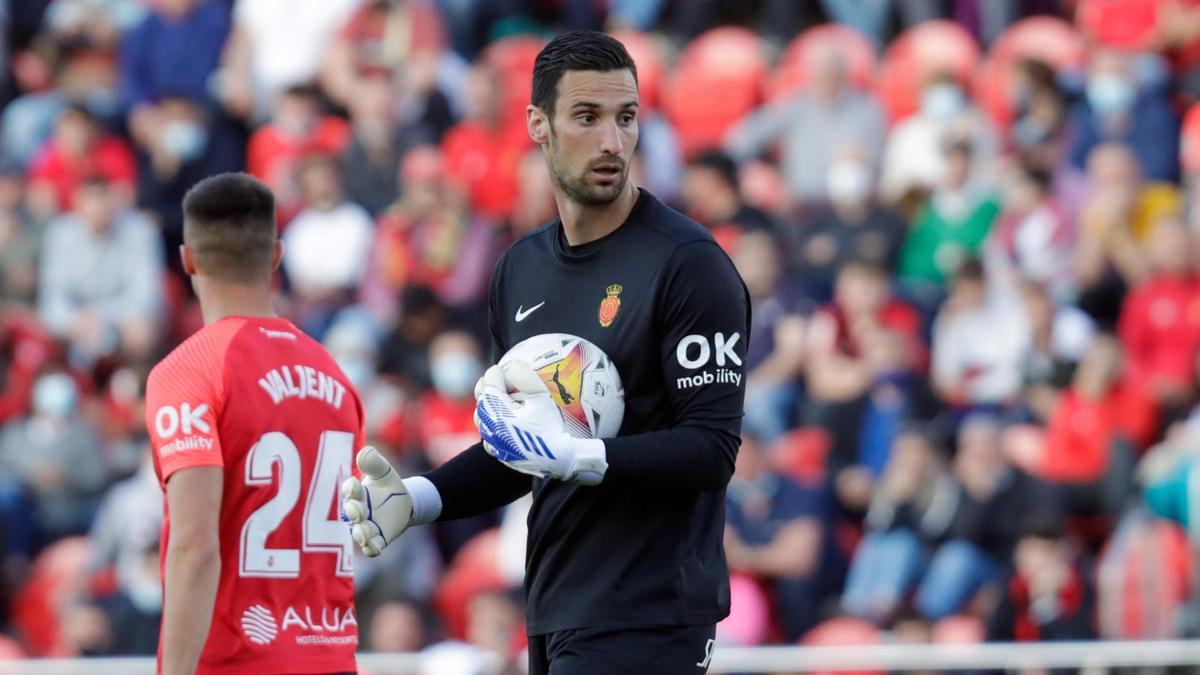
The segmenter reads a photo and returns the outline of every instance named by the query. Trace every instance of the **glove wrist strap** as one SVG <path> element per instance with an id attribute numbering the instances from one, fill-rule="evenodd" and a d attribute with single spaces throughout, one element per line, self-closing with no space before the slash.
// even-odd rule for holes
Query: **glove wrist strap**
<path id="1" fill-rule="evenodd" d="M 573 458 L 570 475 L 565 478 L 569 480 L 586 479 L 579 481 L 588 484 L 595 484 L 602 480 L 608 468 L 605 443 L 602 439 L 575 439 L 573 446 Z"/>

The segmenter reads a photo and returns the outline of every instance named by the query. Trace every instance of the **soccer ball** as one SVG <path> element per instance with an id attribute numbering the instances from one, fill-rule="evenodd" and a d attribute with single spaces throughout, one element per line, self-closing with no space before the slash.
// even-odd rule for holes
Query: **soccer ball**
<path id="1" fill-rule="evenodd" d="M 571 435 L 581 438 L 606 438 L 616 436 L 620 430 L 624 411 L 624 390 L 619 374 L 611 359 L 599 347 L 584 339 L 570 334 L 550 333 L 531 337 L 514 346 L 498 361 L 502 370 L 515 361 L 523 361 L 533 368 L 540 376 L 560 410 L 567 430 Z M 514 399 L 519 401 L 520 394 L 509 389 Z"/>

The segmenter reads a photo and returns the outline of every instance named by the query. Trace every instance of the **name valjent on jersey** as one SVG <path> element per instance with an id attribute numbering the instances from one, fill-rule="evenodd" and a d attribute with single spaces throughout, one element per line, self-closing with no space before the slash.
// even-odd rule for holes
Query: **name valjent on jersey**
<path id="1" fill-rule="evenodd" d="M 274 404 L 278 405 L 287 398 L 305 399 L 310 398 L 322 400 L 335 408 L 340 409 L 346 392 L 345 386 L 332 376 L 309 366 L 295 365 L 279 367 L 271 370 L 258 380 L 258 384 L 271 398 Z"/>

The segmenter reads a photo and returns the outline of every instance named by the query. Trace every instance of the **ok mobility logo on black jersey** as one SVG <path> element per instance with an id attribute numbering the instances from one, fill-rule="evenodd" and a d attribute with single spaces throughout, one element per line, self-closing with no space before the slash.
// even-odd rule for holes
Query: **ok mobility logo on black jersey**
<path id="1" fill-rule="evenodd" d="M 739 367 L 744 364 L 734 349 L 741 337 L 740 333 L 735 332 L 728 336 L 718 331 L 711 339 L 707 336 L 696 334 L 688 335 L 681 339 L 676 348 L 676 358 L 680 366 L 688 370 L 704 369 L 697 373 L 676 378 L 677 389 L 693 388 L 715 383 L 740 385 L 743 375 L 732 368 L 725 368 L 727 364 Z M 716 367 L 712 369 L 705 369 L 709 364 L 713 360 Z"/>

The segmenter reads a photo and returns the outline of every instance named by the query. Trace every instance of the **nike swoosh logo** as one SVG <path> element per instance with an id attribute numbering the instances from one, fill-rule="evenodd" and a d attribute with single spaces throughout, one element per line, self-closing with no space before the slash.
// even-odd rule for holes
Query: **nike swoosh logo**
<path id="1" fill-rule="evenodd" d="M 520 305 L 515 316 L 515 322 L 521 322 L 526 318 L 545 304 L 545 300 L 526 310 Z"/>

